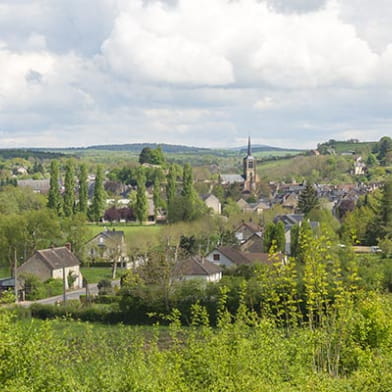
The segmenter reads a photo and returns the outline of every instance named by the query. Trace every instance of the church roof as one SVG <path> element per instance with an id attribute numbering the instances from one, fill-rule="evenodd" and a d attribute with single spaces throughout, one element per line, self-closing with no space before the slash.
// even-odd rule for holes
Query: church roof
<path id="1" fill-rule="evenodd" d="M 232 184 L 235 183 L 242 183 L 244 182 L 244 178 L 241 175 L 237 174 L 222 174 L 220 175 L 222 183 Z"/>

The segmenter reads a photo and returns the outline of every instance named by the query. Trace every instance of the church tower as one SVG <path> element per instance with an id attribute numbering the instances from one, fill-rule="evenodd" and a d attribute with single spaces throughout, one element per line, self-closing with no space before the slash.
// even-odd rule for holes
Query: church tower
<path id="1" fill-rule="evenodd" d="M 251 145 L 251 141 L 249 136 L 248 139 L 248 147 L 247 156 L 243 158 L 244 173 L 243 171 L 244 182 L 244 186 L 243 191 L 252 192 L 256 191 L 256 184 L 258 181 L 256 171 L 256 159 L 252 156 Z"/>

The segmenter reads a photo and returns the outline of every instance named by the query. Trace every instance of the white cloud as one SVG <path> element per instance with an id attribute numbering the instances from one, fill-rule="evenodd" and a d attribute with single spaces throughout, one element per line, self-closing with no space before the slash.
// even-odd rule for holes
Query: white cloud
<path id="1" fill-rule="evenodd" d="M 388 0 L 380 0 L 376 3 L 359 0 L 183 0 L 61 0 L 56 2 L 45 0 L 3 0 L 0 5 L 0 141 L 1 145 L 32 144 L 71 145 L 155 141 L 217 146 L 232 145 L 250 132 L 256 139 L 270 145 L 278 141 L 280 145 L 313 145 L 331 137 L 337 138 L 358 132 L 371 132 L 372 138 L 392 131 L 392 121 L 390 88 L 392 84 L 392 13 Z"/>

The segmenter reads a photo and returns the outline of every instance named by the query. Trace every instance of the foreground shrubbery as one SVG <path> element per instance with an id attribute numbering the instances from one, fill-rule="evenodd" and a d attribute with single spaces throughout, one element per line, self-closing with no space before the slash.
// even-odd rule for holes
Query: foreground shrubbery
<path id="1" fill-rule="evenodd" d="M 391 303 L 384 298 L 375 295 L 356 299 L 355 310 L 350 299 L 344 300 L 344 312 L 332 311 L 316 326 L 309 323 L 300 327 L 282 327 L 275 317 L 260 317 L 240 306 L 234 318 L 226 309 L 227 294 L 223 289 L 217 305 L 218 320 L 216 328 L 210 328 L 205 310 L 199 305 L 193 305 L 191 326 L 187 328 L 180 327 L 178 312 L 173 311 L 169 317 L 171 327 L 165 332 L 151 326 L 151 333 L 146 335 L 145 330 L 129 329 L 120 325 L 111 328 L 110 332 L 95 332 L 91 325 L 70 322 L 70 327 L 76 326 L 77 334 L 62 329 L 59 333 L 57 321 L 38 322 L 33 320 L 22 324 L 13 319 L 9 311 L 0 313 L 0 381 L 4 391 L 14 392 L 35 391 L 39 392 L 66 391 L 125 391 L 223 391 L 244 392 L 259 391 L 387 391 L 392 389 L 391 320 Z"/>

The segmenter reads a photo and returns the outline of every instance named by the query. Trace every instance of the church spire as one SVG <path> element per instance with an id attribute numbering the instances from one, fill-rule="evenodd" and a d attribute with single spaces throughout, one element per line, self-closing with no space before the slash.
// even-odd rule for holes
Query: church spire
<path id="1" fill-rule="evenodd" d="M 251 140 L 249 135 L 248 137 L 248 151 L 247 155 L 250 156 L 252 155 L 251 150 Z"/>

